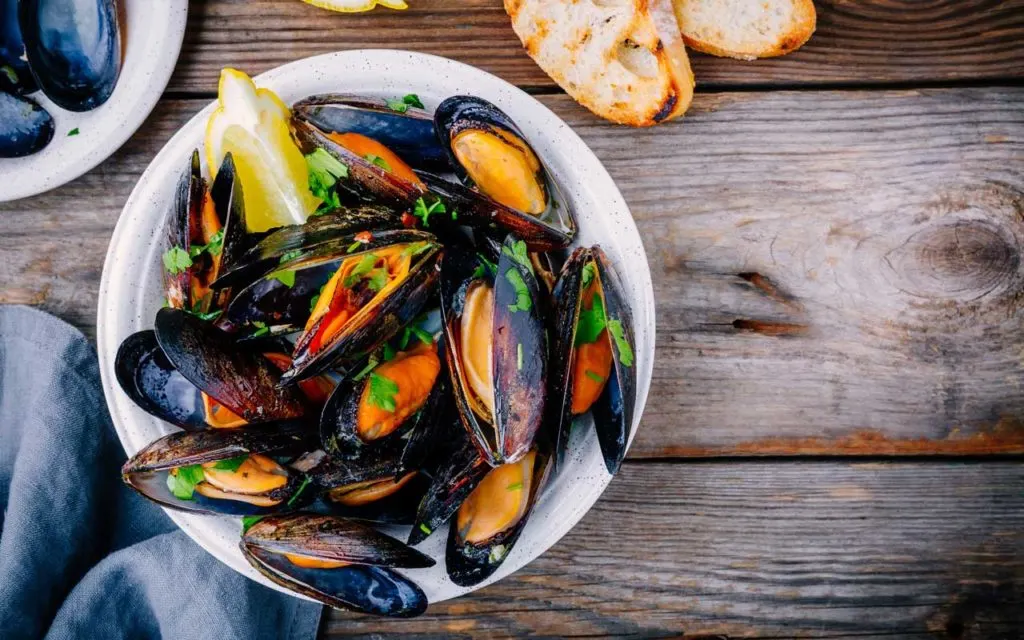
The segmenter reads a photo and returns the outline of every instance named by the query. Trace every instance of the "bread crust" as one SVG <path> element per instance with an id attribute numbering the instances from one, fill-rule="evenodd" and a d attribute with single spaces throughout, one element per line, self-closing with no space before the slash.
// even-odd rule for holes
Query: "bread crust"
<path id="1" fill-rule="evenodd" d="M 697 51 L 717 56 L 748 60 L 781 56 L 796 50 L 808 41 L 816 29 L 816 11 L 812 0 L 672 0 L 685 44 Z M 747 3 L 758 3 L 766 12 L 773 8 L 789 12 L 789 20 L 785 27 L 774 34 L 768 42 L 759 41 L 758 34 L 751 33 L 742 47 L 729 42 L 720 29 L 717 33 L 708 33 L 705 25 L 694 24 L 695 19 L 691 10 L 697 5 L 722 5 L 722 22 L 727 23 L 726 10 Z M 726 28 L 727 24 L 722 24 L 720 28 Z"/>

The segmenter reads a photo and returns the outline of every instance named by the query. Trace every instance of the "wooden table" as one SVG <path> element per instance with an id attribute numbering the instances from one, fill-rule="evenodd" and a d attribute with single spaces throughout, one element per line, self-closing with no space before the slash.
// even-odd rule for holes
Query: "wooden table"
<path id="1" fill-rule="evenodd" d="M 418 636 L 534 634 L 551 636 L 878 637 L 1008 638 L 1024 636 L 1024 335 L 1024 263 L 1024 0 L 819 0 L 819 31 L 803 50 L 784 58 L 751 64 L 694 55 L 698 92 L 687 118 L 649 130 L 631 130 L 601 122 L 567 98 L 523 53 L 497 0 L 410 0 L 410 11 L 337 16 L 291 0 L 193 1 L 184 51 L 166 95 L 142 129 L 112 158 L 82 178 L 49 194 L 0 206 L 0 302 L 39 305 L 93 334 L 98 281 L 111 230 L 138 175 L 175 130 L 214 96 L 219 68 L 235 65 L 253 74 L 304 56 L 357 46 L 406 48 L 449 56 L 484 68 L 524 87 L 571 124 L 601 158 L 626 196 L 642 233 L 654 276 L 658 307 L 657 362 L 643 425 L 620 475 L 591 513 L 560 543 L 521 572 L 474 595 L 436 606 L 417 621 L 388 621 L 340 613 L 325 615 L 324 636 L 405 634 Z"/>

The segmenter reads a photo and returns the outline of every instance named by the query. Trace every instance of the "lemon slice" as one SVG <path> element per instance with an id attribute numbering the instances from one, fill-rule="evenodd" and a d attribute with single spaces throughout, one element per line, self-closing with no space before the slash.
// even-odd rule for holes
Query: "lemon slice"
<path id="1" fill-rule="evenodd" d="M 338 12 L 349 13 L 369 11 L 375 8 L 378 4 L 391 9 L 400 10 L 404 10 L 408 8 L 407 3 L 403 0 L 302 0 L 305 2 L 317 7 Z"/>
<path id="2" fill-rule="evenodd" d="M 205 148 L 211 173 L 216 171 L 227 153 L 231 153 L 241 182 L 249 232 L 258 232 L 279 226 L 303 223 L 321 202 L 309 190 L 307 165 L 301 152 L 291 137 L 288 125 L 290 110 L 271 90 L 263 88 L 258 89 L 247 75 L 234 69 L 226 68 L 221 73 L 218 98 L 219 106 L 209 118 L 206 131 Z"/>

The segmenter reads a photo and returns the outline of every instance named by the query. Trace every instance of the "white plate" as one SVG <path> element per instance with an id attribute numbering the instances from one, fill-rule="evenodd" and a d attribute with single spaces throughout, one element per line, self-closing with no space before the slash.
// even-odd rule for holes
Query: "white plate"
<path id="1" fill-rule="evenodd" d="M 638 378 L 634 435 L 647 397 L 654 358 L 655 312 L 650 273 L 640 237 L 621 194 L 597 158 L 567 125 L 532 97 L 503 80 L 472 67 L 443 58 L 401 51 L 361 50 L 318 56 L 283 66 L 255 78 L 258 84 L 273 89 L 287 104 L 314 93 L 339 92 L 398 97 L 414 91 L 430 110 L 450 94 L 471 93 L 494 102 L 514 119 L 558 181 L 578 216 L 580 244 L 601 243 L 621 276 L 634 319 Z M 97 326 L 97 340 L 104 389 L 111 416 L 126 452 L 131 456 L 150 441 L 171 432 L 173 428 L 143 412 L 121 391 L 114 376 L 113 363 L 119 343 L 130 334 L 150 327 L 163 298 L 160 268 L 163 233 L 159 227 L 172 199 L 173 188 L 192 150 L 202 142 L 206 119 L 215 106 L 211 104 L 182 128 L 151 163 L 128 200 L 112 238 L 102 276 Z M 574 444 L 568 465 L 543 496 L 520 539 L 500 569 L 489 580 L 475 588 L 458 587 L 448 580 L 443 566 L 445 533 L 438 531 L 418 548 L 439 560 L 434 568 L 405 572 L 423 588 L 432 603 L 455 597 L 508 575 L 548 549 L 580 520 L 602 493 L 609 481 L 595 436 L 591 433 Z M 270 584 L 247 564 L 239 550 L 240 519 L 169 512 L 170 517 L 205 549 L 236 570 L 265 584 Z M 404 539 L 408 527 L 394 529 Z"/>
<path id="2" fill-rule="evenodd" d="M 188 4 L 188 0 L 124 0 L 124 58 L 123 67 L 114 92 L 104 104 L 93 110 L 81 113 L 66 111 L 53 104 L 40 91 L 29 96 L 49 111 L 55 122 L 55 137 L 42 151 L 27 157 L 12 159 L 0 159 L 0 202 L 32 196 L 58 187 L 82 175 L 110 156 L 141 126 L 160 98 L 175 66 L 184 36 Z M 75 137 L 66 135 L 76 128 L 80 131 Z"/>

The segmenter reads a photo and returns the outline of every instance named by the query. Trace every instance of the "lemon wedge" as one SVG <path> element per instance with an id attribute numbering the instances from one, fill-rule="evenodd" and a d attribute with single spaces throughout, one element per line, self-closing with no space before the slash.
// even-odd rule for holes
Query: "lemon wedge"
<path id="1" fill-rule="evenodd" d="M 348 13 L 361 12 L 372 10 L 378 5 L 397 10 L 404 10 L 408 8 L 407 3 L 403 0 L 302 0 L 306 3 L 317 7 L 338 12 Z"/>
<path id="2" fill-rule="evenodd" d="M 245 73 L 225 67 L 221 73 L 217 108 L 208 120 L 205 142 L 208 166 L 214 173 L 227 153 L 231 153 L 241 182 L 249 232 L 258 232 L 279 226 L 303 223 L 321 202 L 309 190 L 307 165 L 301 152 L 291 137 L 288 125 L 290 110 L 271 90 L 257 87 Z"/>

